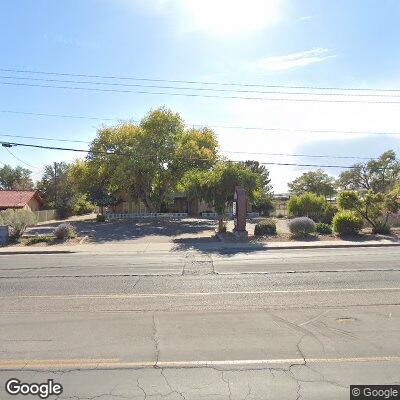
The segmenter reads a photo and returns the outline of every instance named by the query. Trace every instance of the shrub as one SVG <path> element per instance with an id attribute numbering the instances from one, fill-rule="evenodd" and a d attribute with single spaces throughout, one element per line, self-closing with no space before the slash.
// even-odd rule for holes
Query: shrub
<path id="1" fill-rule="evenodd" d="M 372 231 L 373 234 L 389 234 L 391 233 L 391 229 L 390 225 L 386 224 L 383 222 L 377 222 L 375 226 L 373 226 Z"/>
<path id="2" fill-rule="evenodd" d="M 105 216 L 103 214 L 99 214 L 97 215 L 96 216 L 96 222 L 105 222 L 106 220 Z"/>
<path id="3" fill-rule="evenodd" d="M 355 235 L 360 231 L 363 225 L 362 219 L 353 211 L 349 210 L 342 210 L 337 212 L 334 217 L 332 222 L 333 230 L 337 233 L 342 236 Z"/>
<path id="4" fill-rule="evenodd" d="M 35 237 L 28 238 L 26 242 L 26 244 L 27 246 L 32 245 L 43 242 L 48 243 L 52 241 L 54 239 L 50 236 L 33 236 Z"/>
<path id="5" fill-rule="evenodd" d="M 325 223 L 320 222 L 316 224 L 316 232 L 320 234 L 325 235 L 332 234 L 332 229 L 330 225 Z"/>
<path id="6" fill-rule="evenodd" d="M 254 234 L 255 236 L 274 235 L 277 233 L 276 224 L 274 220 L 268 219 L 264 219 L 260 221 L 255 225 Z"/>
<path id="7" fill-rule="evenodd" d="M 77 215 L 82 215 L 94 212 L 96 208 L 96 206 L 91 203 L 91 202 L 87 200 L 87 196 L 84 194 L 79 193 L 79 194 L 74 195 L 72 199 L 70 201 L 72 214 Z"/>
<path id="8" fill-rule="evenodd" d="M 327 204 L 326 204 L 319 222 L 321 222 L 330 225 L 332 224 L 332 221 L 334 216 L 338 211 L 338 207 L 335 205 L 331 204 L 327 202 Z"/>
<path id="9" fill-rule="evenodd" d="M 289 216 L 293 218 L 298 217 L 308 217 L 316 221 L 321 222 L 330 223 L 335 211 L 334 207 L 330 205 L 324 197 L 311 193 L 306 192 L 298 196 L 293 196 L 289 199 L 288 206 Z"/>
<path id="10" fill-rule="evenodd" d="M 290 232 L 294 235 L 296 236 L 307 235 L 316 231 L 316 226 L 315 222 L 311 219 L 307 217 L 298 217 L 300 218 L 296 218 L 289 220 L 288 224 Z"/>
<path id="11" fill-rule="evenodd" d="M 62 240 L 68 239 L 76 237 L 76 232 L 74 227 L 69 223 L 62 223 L 55 229 L 54 234 L 57 239 Z"/>
<path id="12" fill-rule="evenodd" d="M 0 223 L 9 226 L 10 232 L 10 237 L 13 239 L 20 238 L 25 231 L 27 227 L 36 224 L 37 220 L 35 214 L 31 211 L 23 209 L 18 209 L 16 210 L 12 209 L 8 209 L 0 212 Z"/>

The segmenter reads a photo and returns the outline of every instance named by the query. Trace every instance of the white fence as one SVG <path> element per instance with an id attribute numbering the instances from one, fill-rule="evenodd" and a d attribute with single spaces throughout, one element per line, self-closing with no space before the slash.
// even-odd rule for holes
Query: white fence
<path id="1" fill-rule="evenodd" d="M 105 215 L 106 219 L 110 220 L 115 219 L 131 219 L 152 218 L 183 218 L 188 216 L 188 213 L 105 213 Z"/>
<path id="2" fill-rule="evenodd" d="M 201 215 L 202 217 L 207 218 L 213 218 L 213 219 L 218 217 L 218 214 L 214 212 L 202 212 Z M 257 212 L 248 212 L 247 214 L 247 218 L 254 218 L 259 217 L 259 213 Z M 233 214 L 232 212 L 228 212 L 224 215 L 228 218 L 233 218 Z"/>
<path id="3" fill-rule="evenodd" d="M 43 210 L 39 211 L 35 211 L 34 213 L 36 216 L 38 222 L 43 222 L 56 219 L 56 210 Z"/>

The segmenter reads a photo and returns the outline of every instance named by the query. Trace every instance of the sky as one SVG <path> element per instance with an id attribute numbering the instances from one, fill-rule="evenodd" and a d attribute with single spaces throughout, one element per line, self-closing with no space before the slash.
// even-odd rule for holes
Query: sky
<path id="1" fill-rule="evenodd" d="M 348 91 L 322 90 L 331 96 L 299 94 L 305 92 L 322 93 L 311 89 L 270 88 L 276 86 L 400 89 L 400 53 L 398 49 L 400 34 L 400 3 L 396 0 L 303 0 L 98 0 L 64 1 L 2 0 L 0 6 L 0 140 L 87 149 L 87 144 L 9 137 L 4 135 L 28 136 L 67 140 L 91 141 L 101 126 L 128 119 L 139 120 L 151 109 L 164 106 L 180 113 L 189 127 L 196 124 L 213 126 L 219 140 L 221 153 L 234 160 L 255 159 L 262 162 L 333 165 L 351 165 L 358 159 L 321 158 L 243 153 L 271 153 L 363 157 L 376 157 L 388 149 L 400 152 L 400 135 L 369 135 L 342 132 L 400 132 L 400 92 Z M 0 163 L 23 166 L 32 170 L 34 179 L 39 179 L 45 164 L 76 159 L 78 153 L 15 147 L 11 149 L 0 148 Z M 275 193 L 287 191 L 287 182 L 315 167 L 284 166 L 269 167 Z M 125 79 L 107 79 L 102 76 L 131 78 L 211 82 L 219 85 L 211 85 Z M 95 78 L 20 72 L 14 70 L 100 76 Z M 327 172 L 337 176 L 341 168 L 324 168 Z M 291 101 L 278 99 L 315 99 L 319 101 Z M 165 86 L 163 88 L 114 85 L 128 85 Z M 35 114 L 56 114 L 78 118 L 48 116 Z M 101 90 L 69 89 L 65 87 L 81 87 Z M 282 94 L 260 93 L 272 91 L 291 92 Z M 195 94 L 202 96 L 183 96 L 170 93 Z M 268 130 L 244 129 L 257 127 Z"/>

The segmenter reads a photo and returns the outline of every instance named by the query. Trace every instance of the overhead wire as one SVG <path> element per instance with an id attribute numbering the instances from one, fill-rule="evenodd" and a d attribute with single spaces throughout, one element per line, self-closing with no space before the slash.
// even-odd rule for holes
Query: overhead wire
<path id="1" fill-rule="evenodd" d="M 400 94 L 354 93 L 328 93 L 302 92 L 294 91 L 291 92 L 279 90 L 281 91 L 274 90 L 274 91 L 253 90 L 245 89 L 247 90 L 235 89 L 223 89 L 204 87 L 171 86 L 154 85 L 136 84 L 116 83 L 92 81 L 79 81 L 73 80 L 51 79 L 13 76 L 9 76 L 0 75 L 0 79 L 5 79 L 24 80 L 46 82 L 66 83 L 90 85 L 118 86 L 123 87 L 132 87 L 164 89 L 185 90 L 221 92 L 265 94 L 293 95 L 318 96 L 332 96 L 355 97 L 381 97 L 400 98 Z"/>
<path id="2" fill-rule="evenodd" d="M 305 129 L 278 128 L 266 127 L 239 126 L 219 125 L 214 125 L 195 123 L 187 123 L 187 126 L 196 127 L 206 127 L 220 129 L 240 130 L 263 131 L 274 133 L 286 132 L 291 133 L 318 133 L 349 134 L 372 135 L 400 135 L 400 131 L 396 132 L 384 131 L 361 131 L 347 130 Z M 122 121 L 139 122 L 138 120 L 120 117 L 121 118 L 107 118 L 83 115 L 54 114 L 50 113 L 46 113 L 28 112 L 16 110 L 0 110 L 0 113 L 7 113 L 19 115 L 29 115 L 42 117 L 61 118 L 82 119 L 106 121 Z"/>
<path id="3" fill-rule="evenodd" d="M 47 71 L 28 69 L 6 68 L 0 68 L 0 71 L 7 72 L 37 74 L 47 75 L 64 76 L 107 79 L 126 80 L 157 82 L 180 83 L 203 85 L 224 86 L 253 87 L 278 88 L 291 89 L 331 90 L 342 91 L 365 91 L 396 92 L 400 92 L 400 89 L 396 88 L 376 88 L 364 87 L 360 88 L 352 87 L 313 86 L 311 85 L 273 85 L 249 83 L 227 82 L 218 82 L 189 80 L 176 80 L 156 78 L 140 77 L 131 76 L 131 77 L 123 76 L 92 74 Z"/>
<path id="4" fill-rule="evenodd" d="M 24 143 L 8 142 L 0 141 L 0 144 L 4 147 L 11 147 L 18 146 L 43 149 L 53 150 L 68 151 L 84 153 L 98 155 L 115 155 L 132 157 L 132 154 L 121 152 L 109 152 L 101 151 L 70 148 L 50 146 L 37 145 Z M 290 166 L 308 167 L 329 168 L 334 168 L 351 169 L 356 168 L 355 166 L 333 165 L 308 164 L 296 163 L 270 162 L 259 162 L 260 164 L 265 165 Z M 242 163 L 244 160 L 231 160 L 232 162 L 237 163 Z M 191 158 L 191 160 L 206 160 L 208 159 L 196 158 Z"/>
<path id="5" fill-rule="evenodd" d="M 255 100 L 256 101 L 273 101 L 296 102 L 307 102 L 330 103 L 343 103 L 366 104 L 400 104 L 400 101 L 391 101 L 383 100 L 385 101 L 366 100 L 328 99 L 307 98 L 273 97 L 261 97 L 216 95 L 210 94 L 186 93 L 152 91 L 138 90 L 97 88 L 77 86 L 61 86 L 25 83 L 0 81 L 0 85 L 46 88 L 68 90 L 89 91 L 100 92 L 123 93 L 145 94 L 154 95 L 178 96 L 182 97 L 205 98 L 228 99 Z"/>

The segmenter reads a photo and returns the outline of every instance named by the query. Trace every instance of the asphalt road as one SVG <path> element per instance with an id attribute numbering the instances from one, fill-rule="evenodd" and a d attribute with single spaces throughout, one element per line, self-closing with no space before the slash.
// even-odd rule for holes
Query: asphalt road
<path id="1" fill-rule="evenodd" d="M 28 255 L 0 256 L 0 308 L 1 318 L 0 341 L 0 399 L 17 398 L 4 393 L 4 382 L 14 376 L 25 382 L 44 382 L 51 378 L 63 385 L 65 392 L 58 398 L 93 399 L 282 399 L 349 399 L 349 384 L 400 384 L 400 251 L 395 248 L 361 248 L 357 249 L 273 250 L 247 253 L 205 254 L 196 252 L 156 253 Z"/>

